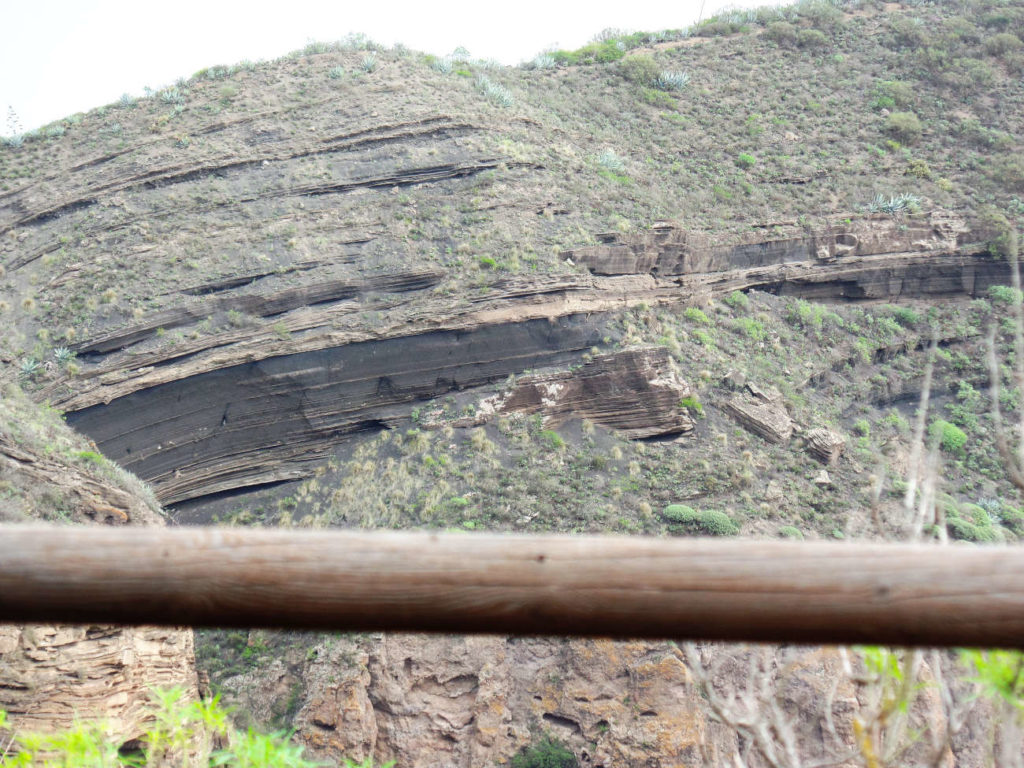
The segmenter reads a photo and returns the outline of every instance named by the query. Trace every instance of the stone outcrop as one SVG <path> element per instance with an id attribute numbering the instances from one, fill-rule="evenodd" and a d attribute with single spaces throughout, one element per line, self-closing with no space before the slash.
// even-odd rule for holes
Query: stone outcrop
<path id="1" fill-rule="evenodd" d="M 804 436 L 807 443 L 807 449 L 815 458 L 827 465 L 834 465 L 838 460 L 845 446 L 845 438 L 839 434 L 823 428 L 816 428 L 808 431 Z"/>
<path id="2" fill-rule="evenodd" d="M 519 377 L 511 389 L 484 399 L 479 404 L 473 418 L 456 422 L 454 426 L 481 424 L 501 414 L 543 414 L 545 428 L 555 427 L 570 418 L 587 419 L 617 431 L 625 438 L 636 439 L 687 432 L 693 429 L 693 421 L 680 406 L 680 400 L 693 393 L 680 377 L 664 347 L 632 349 L 596 356 L 576 369 L 543 374 L 530 374 Z"/>
<path id="3" fill-rule="evenodd" d="M 970 240 L 970 231 L 962 218 L 943 210 L 928 214 L 908 215 L 898 220 L 891 216 L 879 215 L 858 219 L 837 219 L 807 231 L 792 231 L 781 237 L 768 238 L 752 234 L 745 242 L 716 244 L 707 235 L 687 231 L 667 223 L 657 225 L 648 232 L 635 235 L 612 233 L 597 235 L 600 244 L 566 251 L 564 255 L 598 275 L 651 274 L 666 277 L 817 261 L 827 263 L 840 259 L 899 253 L 953 253 Z"/>
<path id="4" fill-rule="evenodd" d="M 764 389 L 748 383 L 744 392 L 738 393 L 722 404 L 723 410 L 734 418 L 738 423 L 749 431 L 773 443 L 783 443 L 789 440 L 793 432 L 794 425 L 785 408 L 781 393 L 774 388 Z"/>

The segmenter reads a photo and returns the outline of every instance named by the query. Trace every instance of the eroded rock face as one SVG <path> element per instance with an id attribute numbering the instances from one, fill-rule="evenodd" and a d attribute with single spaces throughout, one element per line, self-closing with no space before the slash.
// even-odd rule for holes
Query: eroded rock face
<path id="1" fill-rule="evenodd" d="M 749 743 L 713 712 L 703 686 L 707 685 L 733 721 L 771 724 L 772 701 L 797 754 L 807 763 L 858 764 L 855 719 L 870 720 L 876 701 L 854 682 L 842 651 L 832 648 L 703 645 L 697 652 L 702 662 L 695 669 L 682 649 L 671 643 L 397 634 L 338 637 L 315 647 L 316 661 L 288 667 L 279 660 L 225 682 L 224 693 L 260 718 L 270 718 L 291 689 L 304 691 L 295 722 L 298 740 L 316 757 L 333 764 L 343 759 L 389 761 L 415 768 L 468 768 L 504 764 L 546 732 L 571 747 L 583 768 L 680 768 L 698 765 L 733 766 Z M 920 735 L 904 756 L 912 764 L 953 765 L 954 753 L 942 742 L 946 718 L 938 688 L 924 687 L 910 710 L 908 727 Z M 986 712 L 978 709 L 970 727 L 984 723 Z M 962 739 L 957 751 L 974 749 L 973 741 Z M 764 765 L 754 753 L 743 765 Z M 922 679 L 932 678 L 926 661 Z"/>
<path id="2" fill-rule="evenodd" d="M 306 696 L 295 720 L 299 740 L 316 756 L 333 763 L 345 758 L 360 760 L 371 755 L 377 763 L 395 760 L 401 765 L 449 768 L 502 764 L 547 731 L 573 747 L 584 766 L 608 768 L 693 765 L 705 749 L 728 760 L 735 752 L 734 740 L 726 730 L 708 719 L 677 650 L 664 643 L 497 637 L 499 636 L 372 635 L 353 642 L 342 639 L 320 653 L 317 661 L 304 667 L 300 679 Z M 238 697 L 256 712 L 272 708 L 271 693 L 285 672 L 274 665 L 226 682 L 229 698 Z"/>
<path id="3" fill-rule="evenodd" d="M 110 737 L 124 743 L 142 735 L 152 688 L 182 687 L 186 701 L 198 698 L 192 630 L 144 627 L 66 626 L 42 625 L 0 625 L 0 710 L 5 710 L 15 731 L 53 732 L 69 728 L 76 718 L 106 721 Z M 42 515 L 60 514 L 65 521 L 87 524 L 163 525 L 159 508 L 140 483 L 104 460 L 84 439 L 68 430 L 55 415 L 34 405 L 12 384 L 0 391 L 0 479 L 6 491 L 0 501 L 0 521 L 28 522 Z"/>
<path id="4" fill-rule="evenodd" d="M 473 418 L 457 422 L 455 426 L 482 424 L 503 413 L 543 414 L 545 428 L 553 428 L 571 418 L 585 418 L 617 431 L 627 438 L 634 439 L 688 432 L 693 429 L 693 421 L 680 406 L 680 401 L 693 393 L 676 371 L 666 350 L 660 347 L 633 349 L 597 356 L 575 370 L 521 376 L 511 389 L 481 401 Z"/>
<path id="5" fill-rule="evenodd" d="M 108 723 L 110 736 L 123 744 L 141 735 L 152 688 L 183 687 L 187 701 L 197 698 L 192 631 L 161 628 L 80 627 L 0 625 L 0 709 L 7 711 L 16 730 L 28 732 L 50 732 L 70 727 L 76 718 L 102 720 Z"/>

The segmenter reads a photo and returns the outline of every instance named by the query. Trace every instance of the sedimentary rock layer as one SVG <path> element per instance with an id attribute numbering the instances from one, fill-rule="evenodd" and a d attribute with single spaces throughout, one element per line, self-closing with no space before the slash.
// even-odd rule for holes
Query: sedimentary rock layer
<path id="1" fill-rule="evenodd" d="M 555 427 L 570 418 L 585 418 L 617 431 L 625 437 L 635 439 L 688 432 L 693 429 L 694 423 L 680 405 L 680 401 L 693 393 L 674 369 L 667 351 L 661 347 L 628 349 L 621 352 L 596 356 L 575 370 L 523 376 L 509 390 L 482 400 L 472 419 L 456 422 L 457 426 L 483 423 L 502 413 L 542 414 L 546 428 Z"/>
<path id="2" fill-rule="evenodd" d="M 572 315 L 551 322 L 540 320 L 483 327 L 467 332 L 441 331 L 274 357 L 203 373 L 150 388 L 68 415 L 68 422 L 94 439 L 106 455 L 156 485 L 162 500 L 168 503 L 209 493 L 299 476 L 309 469 L 302 465 L 323 457 L 325 451 L 350 433 L 377 428 L 403 413 L 395 408 L 419 399 L 430 399 L 454 390 L 499 380 L 524 369 L 566 364 L 602 340 L 601 318 Z"/>

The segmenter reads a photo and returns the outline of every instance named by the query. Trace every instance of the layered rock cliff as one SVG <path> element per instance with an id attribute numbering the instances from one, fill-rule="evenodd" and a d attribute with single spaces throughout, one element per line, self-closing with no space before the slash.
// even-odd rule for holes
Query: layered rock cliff
<path id="1" fill-rule="evenodd" d="M 780 13 L 792 34 L 764 19 L 720 20 L 691 36 L 623 38 L 606 49 L 609 64 L 575 51 L 571 65 L 505 69 L 480 60 L 440 61 L 355 40 L 267 63 L 212 68 L 140 100 L 125 99 L 0 150 L 0 377 L 59 409 L 93 444 L 75 442 L 51 416 L 42 422 L 16 388 L 5 389 L 0 420 L 0 518 L 156 523 L 157 503 L 119 467 L 143 477 L 177 521 L 692 535 L 698 533 L 801 537 L 905 536 L 908 526 L 898 486 L 910 468 L 910 420 L 925 370 L 934 371 L 933 407 L 964 429 L 971 452 L 944 455 L 947 492 L 931 531 L 977 542 L 1024 536 L 988 427 L 984 331 L 994 325 L 999 354 L 1010 348 L 1007 250 L 1022 219 L 1019 129 L 1024 108 L 1012 51 L 994 54 L 982 41 L 1021 18 L 1017 6 L 979 7 L 959 18 L 940 6 L 835 9 L 812 3 Z M 239 717 L 289 729 L 319 757 L 388 760 L 411 766 L 500 765 L 546 732 L 556 735 L 588 766 L 760 765 L 751 737 L 725 724 L 693 662 L 671 644 L 402 636 L 266 638 L 257 632 L 226 648 L 213 633 L 199 635 L 201 665 L 239 708 Z M 131 739 L 148 683 L 192 686 L 189 633 L 48 627 L 0 631 L 0 705 L 34 728 L 60 725 L 75 706 L 108 709 L 120 738 Z M 703 650 L 713 682 L 793 719 L 800 753 L 814 760 L 854 749 L 853 717 L 872 706 L 833 650 L 761 653 Z M 974 722 L 950 744 L 908 753 L 910 763 L 983 765 L 990 723 Z M 911 730 L 942 735 L 949 716 L 930 689 L 914 709 Z M 896 136 L 887 120 L 898 99 L 925 122 L 919 135 Z M 653 74 L 689 70 L 690 90 L 664 91 Z M 681 504 L 705 515 L 697 529 L 666 511 Z M 992 92 L 954 80 L 961 70 L 986 78 Z M 947 47 L 956 66 L 918 58 Z M 1007 413 L 1019 408 L 1008 376 L 1003 397 Z M 483 82 L 507 88 L 509 100 L 491 98 Z M 751 692 L 751 677 L 777 686 Z"/>
<path id="2" fill-rule="evenodd" d="M 144 627 L 1 625 L 0 630 L 0 710 L 7 711 L 10 725 L 19 732 L 52 732 L 70 728 L 79 719 L 103 721 L 110 738 L 123 745 L 141 736 L 150 714 L 151 688 L 182 687 L 186 702 L 198 696 L 192 630 Z M 164 525 L 158 505 L 139 482 L 101 456 L 85 440 L 71 432 L 54 413 L 41 410 L 11 383 L 0 384 L 0 520 L 8 523 L 47 519 L 73 524 L 107 524 Z"/>

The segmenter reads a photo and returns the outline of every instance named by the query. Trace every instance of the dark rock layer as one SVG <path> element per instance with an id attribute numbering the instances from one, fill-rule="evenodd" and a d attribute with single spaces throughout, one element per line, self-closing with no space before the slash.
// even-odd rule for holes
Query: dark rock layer
<path id="1" fill-rule="evenodd" d="M 308 472 L 308 463 L 323 457 L 328 447 L 361 430 L 374 429 L 405 413 L 402 406 L 415 400 L 433 398 L 454 390 L 492 382 L 529 368 L 566 364 L 602 340 L 601 316 L 568 316 L 553 322 L 540 320 L 483 327 L 469 332 L 443 331 L 280 356 L 212 371 L 136 392 L 103 405 L 68 414 L 68 423 L 95 440 L 104 454 L 153 484 L 164 504 L 235 488 L 302 476 Z"/>

